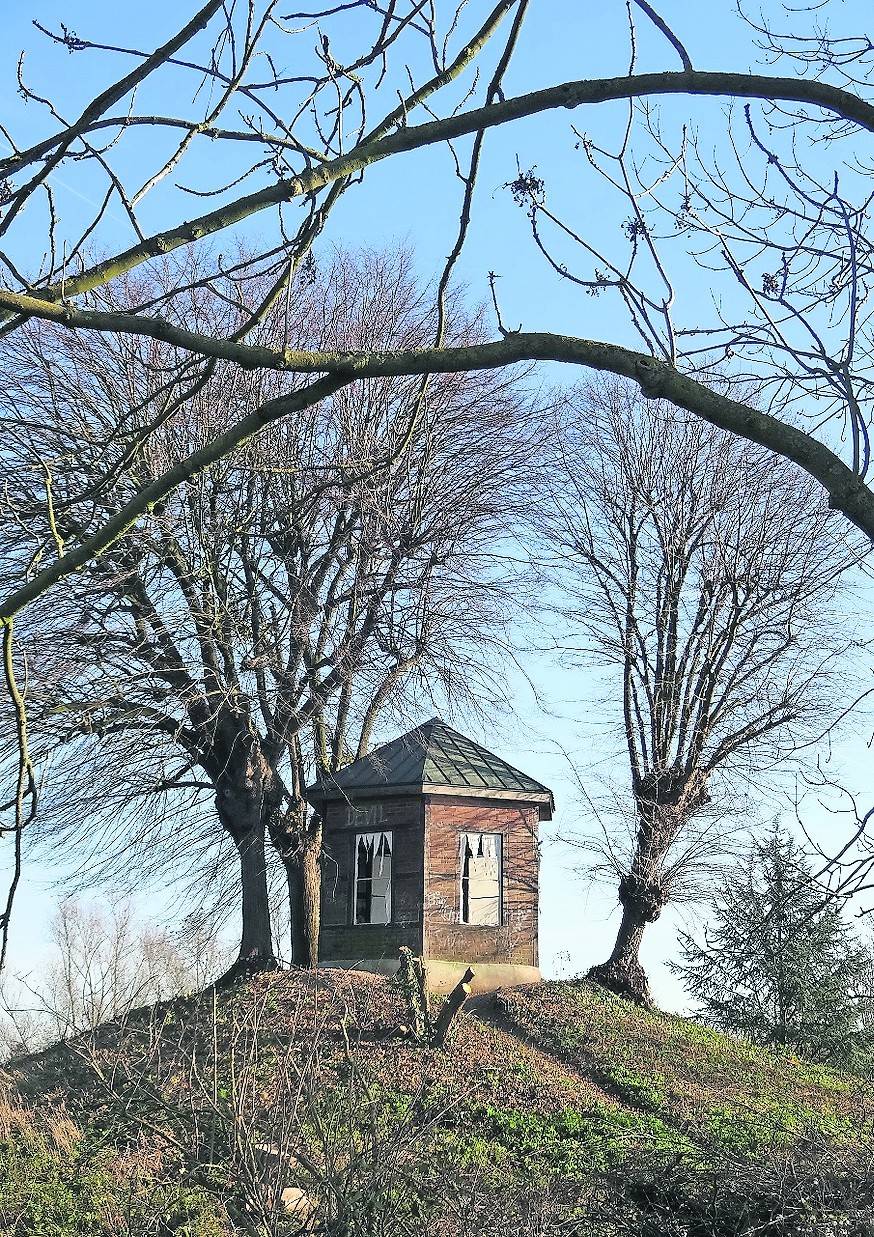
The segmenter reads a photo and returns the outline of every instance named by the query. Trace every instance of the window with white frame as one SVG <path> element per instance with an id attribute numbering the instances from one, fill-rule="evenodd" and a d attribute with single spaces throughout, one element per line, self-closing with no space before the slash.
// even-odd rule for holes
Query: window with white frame
<path id="1" fill-rule="evenodd" d="M 502 836 L 498 834 L 462 833 L 460 841 L 461 897 L 461 922 L 473 925 L 497 926 L 501 924 L 502 909 Z"/>
<path id="2" fill-rule="evenodd" d="M 391 922 L 391 886 L 393 841 L 391 832 L 377 831 L 357 834 L 355 842 L 355 883 L 354 924 L 387 924 Z"/>

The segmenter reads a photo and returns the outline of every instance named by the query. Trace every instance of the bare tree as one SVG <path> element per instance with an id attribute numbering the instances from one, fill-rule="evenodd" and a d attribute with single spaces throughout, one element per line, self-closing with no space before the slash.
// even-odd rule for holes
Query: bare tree
<path id="1" fill-rule="evenodd" d="M 690 418 L 679 418 L 664 404 L 644 400 L 632 385 L 607 380 L 581 388 L 571 400 L 556 434 L 557 448 L 546 472 L 548 500 L 540 514 L 559 610 L 571 633 L 586 636 L 588 652 L 615 668 L 621 697 L 622 730 L 629 760 L 634 819 L 628 843 L 610 836 L 605 853 L 618 876 L 622 918 L 610 960 L 589 972 L 602 985 L 639 1000 L 648 1000 L 648 985 L 638 955 L 643 932 L 672 898 L 699 891 L 696 881 L 718 853 L 725 830 L 718 798 L 730 795 L 732 780 L 786 760 L 814 717 L 821 722 L 826 680 L 848 638 L 831 606 L 841 571 L 853 560 L 816 488 L 780 461 Z"/>
<path id="2" fill-rule="evenodd" d="M 212 935 L 182 945 L 162 930 L 142 922 L 128 902 L 119 902 L 108 911 L 70 898 L 61 903 L 49 929 L 51 951 L 37 976 L 25 975 L 6 981 L 0 1006 L 0 1039 L 7 1052 L 34 1052 L 58 1040 L 87 1033 L 106 1022 L 126 1017 L 133 1009 L 204 988 L 218 974 L 224 962 L 223 951 Z"/>
<path id="3" fill-rule="evenodd" d="M 551 359 L 619 372 L 699 415 L 783 453 L 816 476 L 839 509 L 871 533 L 874 504 L 856 481 L 857 473 L 818 440 L 676 372 L 682 328 L 674 321 L 675 292 L 640 202 L 687 226 L 693 213 L 688 193 L 665 206 L 655 192 L 676 172 L 688 190 L 708 182 L 735 199 L 719 168 L 703 169 L 693 184 L 685 159 L 667 153 L 647 100 L 670 94 L 747 99 L 762 105 L 770 129 L 820 133 L 825 141 L 874 126 L 874 110 L 858 93 L 872 58 L 864 38 L 831 38 L 820 29 L 782 34 L 739 18 L 751 39 L 748 57 L 817 66 L 808 77 L 697 70 L 682 40 L 648 3 L 628 3 L 629 62 L 618 75 L 558 83 L 507 99 L 502 82 L 509 68 L 524 60 L 527 0 L 499 0 L 476 27 L 451 5 L 442 13 L 416 2 L 373 11 L 353 34 L 361 52 L 344 64 L 331 49 L 330 28 L 349 35 L 357 4 L 296 15 L 302 26 L 286 25 L 273 0 L 232 11 L 210 0 L 152 53 L 88 38 L 66 27 L 37 29 L 66 56 L 122 59 L 134 67 L 115 79 L 71 123 L 20 74 L 20 89 L 28 104 L 45 110 L 54 131 L 28 146 L 5 135 L 12 149 L 0 167 L 6 179 L 3 259 L 12 284 L 0 297 L 7 332 L 35 315 L 87 330 L 132 332 L 174 343 L 197 356 L 333 376 L 340 385 L 355 375 L 501 366 L 522 359 Z M 648 351 L 641 353 L 597 341 L 519 331 L 488 345 L 449 349 L 438 327 L 434 349 L 369 349 L 358 355 L 311 349 L 295 355 L 247 339 L 285 287 L 338 202 L 372 164 L 473 134 L 473 152 L 463 183 L 460 225 L 450 267 L 467 237 L 483 135 L 491 129 L 557 109 L 629 100 L 616 149 L 603 154 L 616 190 L 633 210 L 620 231 L 632 248 L 622 256 L 663 282 L 657 296 L 617 263 L 581 281 L 588 292 L 618 290 Z M 162 313 L 176 294 L 110 308 L 76 304 L 76 299 L 181 246 L 200 246 L 216 233 L 297 199 L 308 200 L 309 211 L 295 236 L 236 265 L 226 276 L 259 266 L 274 276 L 271 292 L 234 332 L 223 337 Z M 792 250 L 802 267 L 806 256 L 834 262 L 834 297 L 858 295 L 858 208 L 826 237 L 805 229 L 808 208 L 824 226 L 845 213 L 841 194 L 825 185 L 829 209 L 794 181 L 780 150 L 759 149 L 762 166 L 805 206 L 799 215 L 755 189 L 746 204 L 766 211 L 750 240 L 764 254 L 779 255 L 774 214 L 798 233 Z M 52 173 L 79 164 L 105 188 L 104 198 L 80 235 L 64 243 L 51 183 Z M 268 183 L 148 237 L 137 215 L 143 201 L 156 195 L 222 195 L 252 176 Z M 2 606 L 6 618 L 113 540 L 155 497 L 152 489 L 61 565 L 51 564 Z M 178 74 L 215 87 L 206 104 L 196 91 L 192 115 L 153 114 L 120 107 L 147 80 L 154 87 Z M 112 147 L 135 142 L 139 131 L 165 135 L 169 145 L 151 150 L 152 168 L 135 188 L 126 185 L 93 135 L 106 133 Z M 128 249 L 87 265 L 86 247 L 100 231 L 111 203 L 122 207 L 135 241 Z M 467 79 L 472 94 L 483 88 L 484 106 L 469 106 L 469 97 L 446 118 L 411 124 L 412 113 Z M 812 269 L 807 314 L 783 304 L 780 313 L 811 338 L 809 314 L 832 313 L 845 337 L 859 324 L 817 294 Z M 47 240 L 43 270 L 33 273 L 34 262 L 16 263 L 15 235 L 36 214 Z M 207 162 L 217 179 L 194 187 L 172 180 L 205 144 L 220 144 L 228 158 Z M 801 345 L 738 331 L 727 347 L 757 354 L 804 357 Z M 680 69 L 641 72 L 638 18 Z M 639 134 L 650 158 L 666 160 L 652 185 L 637 186 L 627 177 L 635 169 L 632 135 Z M 313 22 L 321 29 L 308 72 L 286 75 L 269 69 L 306 44 Z M 815 398 L 817 379 L 854 364 L 850 339 L 844 362 L 823 342 L 820 370 L 802 372 L 804 387 Z M 542 198 L 546 181 L 521 170 L 511 187 L 532 210 Z M 411 87 L 409 58 L 424 50 L 434 73 Z M 393 103 L 374 125 L 365 115 L 385 97 Z M 491 51 L 498 58 L 492 73 L 470 82 Z M 600 153 L 584 133 L 577 138 L 590 163 Z M 742 265 L 725 257 L 724 268 L 736 284 Z M 844 279 L 839 250 L 857 254 Z M 238 440 L 255 426 L 242 418 L 235 432 Z M 582 245 L 593 262 L 602 260 L 597 245 Z M 777 280 L 784 302 L 795 284 Z M 239 121 L 235 128 L 218 123 L 225 112 Z M 329 383 L 315 384 L 308 398 L 322 395 Z M 408 80 L 397 103 L 397 77 Z M 232 448 L 226 439 L 207 454 Z M 729 132 L 725 149 L 739 153 Z M 198 453 L 190 468 L 209 462 Z M 840 408 L 851 398 L 841 387 Z"/>
<path id="4" fill-rule="evenodd" d="M 204 880 L 204 861 L 215 860 L 216 825 L 234 843 L 240 866 L 242 930 L 239 964 L 255 969 L 274 964 L 265 844 L 272 843 L 286 870 L 292 920 L 293 962 L 314 965 L 318 948 L 321 827 L 303 795 L 308 781 L 367 751 L 376 722 L 388 710 L 442 685 L 458 704 L 492 687 L 486 652 L 504 639 L 509 608 L 499 546 L 524 491 L 526 438 L 519 424 L 527 399 L 516 377 L 447 376 L 424 387 L 417 379 L 360 382 L 305 408 L 181 485 L 56 600 L 31 611 L 29 710 L 37 729 L 33 756 L 54 757 L 40 828 L 47 847 L 67 854 L 87 840 L 89 880 L 137 883 L 144 873 L 184 871 L 190 893 Z M 124 339 L 67 336 L 46 325 L 16 334 L 9 349 L 3 384 L 18 419 L 6 449 L 10 475 L 5 502 L 17 525 L 3 558 L 17 570 L 26 526 L 34 552 L 53 533 L 66 543 L 143 477 L 160 475 L 235 417 L 238 408 L 280 397 L 289 381 L 274 373 L 220 366 L 192 391 L 179 356 L 161 346 Z M 376 328 L 404 341 L 429 335 L 432 310 L 404 255 L 345 255 L 292 285 L 293 301 L 261 328 L 297 343 L 300 336 L 370 346 Z M 228 316 L 226 304 L 202 288 L 188 301 L 188 320 Z M 451 297 L 446 331 L 469 335 L 478 329 Z M 52 528 L 41 523 L 43 485 L 52 484 Z M 161 287 L 179 278 L 170 268 Z"/>
<path id="5" fill-rule="evenodd" d="M 63 89 L 31 82 L 24 59 L 16 83 L 24 107 L 2 130 L 9 151 L 0 162 L 0 329 L 8 340 L 34 317 L 86 332 L 112 333 L 170 344 L 186 355 L 188 382 L 207 381 L 219 360 L 251 370 L 320 375 L 244 411 L 106 505 L 86 532 L 47 540 L 40 562 L 8 584 L 0 604 L 4 638 L 4 672 L 21 756 L 9 801 L 16 885 L 23 828 L 34 816 L 38 785 L 28 750 L 23 665 L 12 644 L 15 617 L 114 545 L 182 483 L 278 421 L 335 393 L 356 379 L 496 369 L 521 361 L 551 361 L 624 375 L 645 391 L 789 459 L 818 482 L 837 511 L 874 538 L 874 497 L 869 486 L 870 326 L 868 300 L 871 266 L 866 141 L 874 129 L 870 40 L 852 30 L 853 5 L 829 6 L 836 29 L 825 28 L 818 3 L 793 9 L 789 28 L 771 11 L 753 20 L 741 5 L 730 69 L 702 69 L 694 36 L 706 51 L 711 17 L 732 17 L 735 4 L 685 18 L 693 37 L 673 29 L 649 2 L 630 0 L 603 38 L 585 39 L 590 16 L 582 7 L 565 43 L 598 52 L 589 77 L 544 83 L 542 63 L 525 54 L 554 18 L 521 0 L 459 6 L 395 0 L 383 6 L 352 2 L 288 14 L 273 0 L 208 0 L 171 31 L 157 29 L 146 51 L 106 32 L 37 26 L 35 37 L 93 71 L 102 86 L 86 104 L 68 104 Z M 447 209 L 449 257 L 439 276 L 431 347 L 385 336 L 365 347 L 285 347 L 259 338 L 259 325 L 284 296 L 315 240 L 380 162 L 446 149 L 446 170 L 434 163 L 434 185 L 458 188 L 458 209 Z M 583 294 L 579 334 L 505 329 L 497 303 L 498 332 L 492 341 L 460 342 L 446 338 L 444 294 L 479 208 L 477 185 L 486 135 L 498 128 L 574 109 L 598 117 L 595 134 L 570 128 L 564 163 L 580 174 L 557 177 L 534 161 L 548 154 L 535 125 L 517 130 L 530 155 L 506 171 L 508 186 L 530 214 L 534 236 L 557 279 L 573 281 Z M 184 246 L 200 257 L 200 281 L 231 285 L 259 271 L 266 290 L 254 306 L 228 292 L 238 311 L 225 331 L 187 316 L 184 283 L 157 297 L 100 293 L 146 264 Z M 232 263 L 209 258 L 210 239 L 258 220 L 268 239 Z M 733 398 L 706 375 L 715 359 L 756 380 L 767 402 Z M 607 339 L 593 298 L 613 298 L 625 316 L 625 336 Z M 94 208 L 84 213 L 56 205 L 60 179 Z M 414 204 L 423 182 L 411 175 L 397 183 Z M 660 103 L 674 95 L 685 100 L 681 118 Z M 514 273 L 509 255 L 501 271 L 507 289 Z M 36 111 L 45 124 L 37 133 L 29 121 Z M 210 199 L 198 215 L 191 199 Z M 303 207 L 294 229 L 290 205 Z"/>

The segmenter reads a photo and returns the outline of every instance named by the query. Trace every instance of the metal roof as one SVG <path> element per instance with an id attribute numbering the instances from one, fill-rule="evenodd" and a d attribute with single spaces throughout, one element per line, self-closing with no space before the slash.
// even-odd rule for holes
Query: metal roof
<path id="1" fill-rule="evenodd" d="M 494 797 L 539 802 L 552 809 L 552 794 L 549 789 L 469 738 L 454 730 L 439 718 L 434 718 L 409 732 L 375 749 L 372 753 L 346 766 L 334 774 L 320 779 L 307 790 L 307 798 L 314 799 L 340 798 L 367 792 L 436 791 L 450 787 L 457 793 L 478 797 Z"/>

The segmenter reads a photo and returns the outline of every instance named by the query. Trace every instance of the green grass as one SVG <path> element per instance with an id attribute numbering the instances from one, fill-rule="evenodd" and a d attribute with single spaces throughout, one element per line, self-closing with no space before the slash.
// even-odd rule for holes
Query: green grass
<path id="1" fill-rule="evenodd" d="M 229 1231 L 210 1199 L 196 1189 L 185 1188 L 175 1175 L 153 1157 L 122 1156 L 82 1129 L 60 1109 L 47 1108 L 38 1112 L 23 1108 L 7 1096 L 0 1096 L 0 1232 L 6 1237 L 106 1237 L 127 1231 L 160 1232 L 167 1237 L 224 1237 Z"/>
<path id="2" fill-rule="evenodd" d="M 840 1155 L 871 1142 L 874 1104 L 862 1079 L 780 1053 L 765 1051 L 685 1019 L 638 1008 L 581 982 L 551 982 L 502 995 L 496 1005 L 459 1020 L 446 1052 L 436 1053 L 387 1033 L 403 1019 L 396 992 L 380 981 L 354 980 L 338 1000 L 303 976 L 278 974 L 240 985 L 216 999 L 180 1001 L 136 1016 L 133 1029 L 105 1028 L 96 1039 L 108 1063 L 128 1053 L 130 1073 L 152 1069 L 148 1055 L 158 1024 L 169 1031 L 159 1073 L 149 1079 L 166 1104 L 185 1103 L 186 1053 L 196 1044 L 201 1077 L 212 1083 L 213 1043 L 218 1047 L 214 1096 L 219 1114 L 234 1111 L 232 1072 L 251 1059 L 257 1101 L 269 1107 L 273 1074 L 288 1053 L 312 1070 L 315 1100 L 298 1118 L 302 1153 L 319 1159 L 320 1137 L 332 1135 L 338 1172 L 350 1171 L 350 1156 L 360 1158 L 365 1178 L 377 1143 L 392 1157 L 411 1131 L 422 1130 L 405 1163 L 414 1184 L 403 1206 L 428 1212 L 445 1193 L 438 1173 L 448 1169 L 460 1181 L 489 1181 L 508 1194 L 536 1186 L 570 1190 L 570 1201 L 594 1196 L 600 1182 L 650 1176 L 654 1189 L 667 1189 L 675 1170 L 704 1201 L 742 1166 L 821 1146 Z M 105 1237 L 124 1207 L 158 1207 L 165 1234 L 181 1237 L 222 1237 L 229 1231 L 214 1198 L 178 1187 L 179 1174 L 144 1161 L 135 1172 L 138 1133 L 128 1111 L 109 1122 L 82 1056 L 62 1046 L 21 1065 L 20 1080 L 35 1113 L 59 1102 L 74 1114 L 76 1135 L 28 1115 L 31 1125 L 0 1121 L 0 1231 L 13 1237 Z M 11 1215 L 24 1217 L 19 1228 L 7 1227 Z"/>
<path id="3" fill-rule="evenodd" d="M 547 1115 L 493 1106 L 467 1106 L 459 1114 L 458 1136 L 454 1145 L 463 1148 L 466 1159 L 480 1167 L 511 1165 L 516 1175 L 543 1177 L 557 1175 L 584 1181 L 605 1167 L 622 1163 L 633 1147 L 642 1145 L 671 1154 L 692 1151 L 692 1145 L 682 1135 L 655 1117 L 604 1104 L 586 1110 L 566 1109 Z M 478 1145 L 467 1138 L 466 1131 L 476 1130 Z"/>
<path id="4" fill-rule="evenodd" d="M 658 1116 L 666 1125 L 751 1154 L 760 1148 L 789 1143 L 799 1136 L 821 1135 L 837 1143 L 871 1139 L 874 1110 L 862 1080 L 785 1054 L 767 1050 L 704 1027 L 691 1020 L 639 1008 L 583 983 L 550 983 L 503 996 L 501 1006 L 506 1024 L 599 1084 L 617 1102 L 635 1112 Z"/>

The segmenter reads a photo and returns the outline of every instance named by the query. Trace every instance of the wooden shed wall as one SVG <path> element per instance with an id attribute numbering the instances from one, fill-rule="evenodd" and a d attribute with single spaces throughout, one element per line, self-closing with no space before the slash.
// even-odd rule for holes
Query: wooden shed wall
<path id="1" fill-rule="evenodd" d="M 371 827 L 391 831 L 393 836 L 392 889 L 392 924 L 352 924 L 355 835 L 363 829 L 354 819 L 350 820 L 347 804 L 338 800 L 326 803 L 324 818 L 320 960 L 397 958 L 401 945 L 409 946 L 417 955 L 422 953 L 423 943 L 422 915 L 423 895 L 424 839 L 423 803 L 421 796 L 378 800 L 355 799 L 355 807 L 362 808 L 381 802 L 382 816 L 380 824 Z"/>
<path id="2" fill-rule="evenodd" d="M 440 795 L 425 798 L 426 901 L 425 912 L 425 957 L 471 961 L 487 961 L 537 966 L 538 900 L 539 855 L 537 840 L 539 813 L 537 806 Z M 503 855 L 502 922 L 497 928 L 460 923 L 460 834 L 467 832 L 502 834 Z"/>

